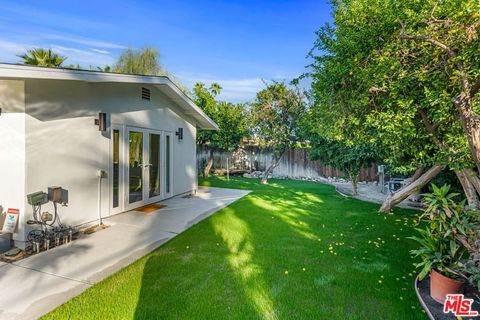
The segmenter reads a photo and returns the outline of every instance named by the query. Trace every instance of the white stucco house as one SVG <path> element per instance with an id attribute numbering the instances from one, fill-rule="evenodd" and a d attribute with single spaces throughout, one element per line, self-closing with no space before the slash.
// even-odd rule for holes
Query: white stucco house
<path id="1" fill-rule="evenodd" d="M 218 130 L 217 125 L 167 77 L 158 77 L 35 67 L 22 65 L 0 64 L 0 205 L 4 208 L 15 208 L 20 210 L 18 229 L 13 236 L 17 246 L 22 247 L 31 228 L 26 222 L 32 218 L 32 208 L 27 202 L 27 195 L 40 191 L 46 192 L 49 186 L 60 186 L 68 191 L 68 206 L 60 207 L 59 212 L 63 223 L 75 226 L 97 221 L 99 214 L 105 217 L 123 212 L 197 189 L 196 155 L 196 129 Z M 46 204 L 41 211 L 52 211 L 52 204 Z"/>

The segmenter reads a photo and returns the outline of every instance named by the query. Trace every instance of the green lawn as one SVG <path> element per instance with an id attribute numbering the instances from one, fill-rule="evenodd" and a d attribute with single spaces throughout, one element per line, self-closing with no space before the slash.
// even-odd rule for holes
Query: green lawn
<path id="1" fill-rule="evenodd" d="M 415 296 L 413 285 L 415 271 L 408 251 L 416 245 L 404 238 L 413 234 L 412 224 L 416 212 L 409 210 L 396 210 L 394 215 L 383 216 L 377 213 L 378 205 L 342 197 L 330 186 L 308 182 L 271 180 L 268 186 L 261 186 L 256 179 L 233 178 L 228 182 L 220 178 L 212 178 L 207 181 L 201 181 L 201 185 L 254 190 L 250 194 L 183 233 L 156 250 L 48 314 L 44 319 L 313 319 L 426 319 Z"/>

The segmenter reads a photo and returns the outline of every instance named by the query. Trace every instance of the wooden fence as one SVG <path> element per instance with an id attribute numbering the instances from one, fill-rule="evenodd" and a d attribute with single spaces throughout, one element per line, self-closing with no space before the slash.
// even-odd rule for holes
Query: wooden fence
<path id="1" fill-rule="evenodd" d="M 324 165 L 318 161 L 313 161 L 308 159 L 307 151 L 304 149 L 294 149 L 287 151 L 281 160 L 279 166 L 274 169 L 274 175 L 297 179 L 300 178 L 318 178 L 322 177 L 326 178 L 330 177 L 334 178 L 345 178 L 345 174 L 340 171 Z M 240 172 L 265 171 L 272 159 L 272 153 L 269 149 L 264 149 L 254 146 L 245 146 L 234 152 L 214 151 L 214 156 L 213 169 L 218 170 L 226 170 L 228 162 L 229 171 Z M 198 172 L 202 172 L 204 166 L 208 159 L 211 150 L 205 146 L 197 146 L 197 164 Z M 377 181 L 377 165 L 372 165 L 371 167 L 362 169 L 360 175 L 360 181 Z"/>

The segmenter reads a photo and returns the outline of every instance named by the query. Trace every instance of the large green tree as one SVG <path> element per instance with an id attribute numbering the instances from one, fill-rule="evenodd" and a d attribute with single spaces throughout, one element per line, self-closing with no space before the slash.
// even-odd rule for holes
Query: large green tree
<path id="1" fill-rule="evenodd" d="M 311 141 L 309 153 L 309 157 L 313 160 L 318 160 L 323 164 L 328 165 L 343 172 L 349 179 L 352 185 L 353 196 L 358 194 L 358 184 L 360 173 L 362 168 L 369 167 L 376 161 L 376 155 L 373 147 L 365 143 L 353 145 L 348 145 L 342 141 L 331 140 L 318 137 L 311 136 L 310 142 Z"/>
<path id="2" fill-rule="evenodd" d="M 206 130 L 200 130 L 197 134 L 197 144 L 208 146 L 210 151 L 209 158 L 204 168 L 203 173 L 204 177 L 208 177 L 213 164 L 213 154 L 215 150 L 233 151 L 237 149 L 244 138 L 248 136 L 247 114 L 244 105 L 231 103 L 217 100 L 217 95 L 220 94 L 222 88 L 216 83 L 211 84 L 209 89 L 202 83 L 196 83 L 193 89 L 193 98 L 196 103 L 210 118 L 216 122 L 219 127 L 218 131 Z"/>
<path id="3" fill-rule="evenodd" d="M 58 54 L 54 52 L 50 49 L 42 48 L 35 48 L 33 49 L 29 49 L 25 54 L 18 55 L 22 60 L 24 64 L 37 66 L 48 67 L 61 67 L 63 63 L 67 58 Z"/>
<path id="4" fill-rule="evenodd" d="M 251 103 L 252 134 L 259 140 L 263 146 L 272 149 L 272 161 L 266 170 L 263 174 L 261 182 L 265 185 L 270 174 L 279 163 L 284 154 L 288 149 L 296 146 L 301 140 L 301 119 L 306 110 L 306 106 L 303 94 L 295 87 L 291 88 L 282 82 L 275 82 L 267 85 L 266 88 L 257 93 L 255 101 Z"/>
<path id="5" fill-rule="evenodd" d="M 146 47 L 141 49 L 135 50 L 130 48 L 121 53 L 117 61 L 113 67 L 113 72 L 133 74 L 158 76 L 159 75 L 165 75 L 166 73 L 162 67 L 160 63 L 160 55 L 157 49 L 150 47 Z"/>
<path id="6" fill-rule="evenodd" d="M 348 141 L 366 141 L 374 144 L 383 156 L 384 161 L 404 173 L 415 171 L 411 184 L 388 199 L 381 210 L 389 211 L 391 207 L 427 183 L 447 165 L 456 171 L 470 203 L 478 202 L 473 184 L 477 181 L 476 174 L 471 174 L 470 168 L 476 160 L 473 129 L 475 105 L 474 101 L 475 85 L 464 83 L 476 83 L 478 68 L 477 38 L 478 20 L 478 3 L 471 1 L 450 1 L 437 3 L 433 1 L 352 0 L 348 1 L 332 1 L 335 23 L 321 28 L 312 55 L 314 62 L 311 70 L 314 107 L 312 112 L 318 117 L 319 126 L 324 134 Z M 470 110 L 463 116 L 461 109 L 471 106 Z"/>

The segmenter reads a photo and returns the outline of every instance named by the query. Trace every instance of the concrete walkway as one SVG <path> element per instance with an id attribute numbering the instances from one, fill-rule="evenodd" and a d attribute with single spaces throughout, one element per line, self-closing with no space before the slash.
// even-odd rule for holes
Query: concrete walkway
<path id="1" fill-rule="evenodd" d="M 224 207 L 249 193 L 249 191 L 217 188 L 205 188 L 201 187 L 196 196 L 188 198 L 176 197 L 162 202 L 168 206 L 150 214 L 144 214 L 132 211 L 113 216 L 104 220 L 110 227 L 48 251 L 10 264 L 0 262 L 0 319 L 35 319 L 74 297 L 89 287 L 153 250 L 186 229 Z"/>

